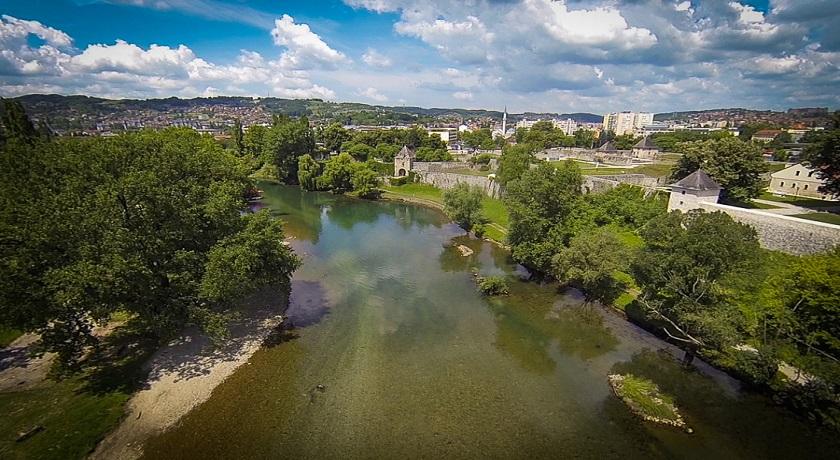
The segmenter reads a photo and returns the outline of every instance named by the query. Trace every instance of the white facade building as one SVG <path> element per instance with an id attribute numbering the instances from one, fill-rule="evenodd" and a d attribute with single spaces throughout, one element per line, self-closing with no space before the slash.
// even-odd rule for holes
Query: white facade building
<path id="1" fill-rule="evenodd" d="M 620 112 L 616 113 L 611 113 L 604 116 L 603 126 L 606 131 L 611 131 L 617 135 L 633 134 L 635 131 L 653 123 L 654 114 L 645 112 Z"/>

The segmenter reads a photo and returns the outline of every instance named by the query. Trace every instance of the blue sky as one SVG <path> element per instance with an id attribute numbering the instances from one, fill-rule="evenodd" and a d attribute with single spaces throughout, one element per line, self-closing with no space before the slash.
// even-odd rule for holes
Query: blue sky
<path id="1" fill-rule="evenodd" d="M 108 97 L 150 97 L 220 95 L 308 97 L 379 104 L 485 108 L 557 112 L 635 110 L 667 111 L 737 106 L 780 109 L 805 106 L 840 107 L 840 0 L 363 0 L 297 1 L 267 0 L 0 0 L 0 96 L 34 93 L 84 94 Z"/>

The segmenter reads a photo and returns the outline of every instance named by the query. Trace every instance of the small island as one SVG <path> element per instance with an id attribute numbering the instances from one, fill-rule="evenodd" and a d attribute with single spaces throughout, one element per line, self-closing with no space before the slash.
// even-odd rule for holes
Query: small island
<path id="1" fill-rule="evenodd" d="M 629 374 L 624 375 L 614 374 L 608 376 L 610 385 L 615 393 L 630 409 L 636 415 L 646 421 L 683 428 L 689 433 L 693 431 L 688 428 L 670 396 L 663 394 L 656 384 L 649 380 Z"/>

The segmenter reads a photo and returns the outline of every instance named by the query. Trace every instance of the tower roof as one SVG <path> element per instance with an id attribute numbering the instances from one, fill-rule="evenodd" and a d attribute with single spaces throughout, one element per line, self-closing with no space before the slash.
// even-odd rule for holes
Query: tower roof
<path id="1" fill-rule="evenodd" d="M 617 150 L 615 146 L 612 141 L 607 141 L 596 150 L 601 151 L 615 151 Z"/>
<path id="2" fill-rule="evenodd" d="M 676 187 L 685 189 L 699 191 L 720 190 L 723 188 L 713 180 L 705 171 L 699 169 L 679 181 L 671 185 L 671 187 Z"/>
<path id="3" fill-rule="evenodd" d="M 400 150 L 396 156 L 398 158 L 415 158 L 415 154 L 414 150 L 410 149 L 405 144 L 401 150 Z"/>
<path id="4" fill-rule="evenodd" d="M 642 140 L 635 144 L 633 148 L 638 149 L 654 149 L 659 150 L 659 149 L 653 142 L 650 138 L 649 136 L 645 136 Z"/>

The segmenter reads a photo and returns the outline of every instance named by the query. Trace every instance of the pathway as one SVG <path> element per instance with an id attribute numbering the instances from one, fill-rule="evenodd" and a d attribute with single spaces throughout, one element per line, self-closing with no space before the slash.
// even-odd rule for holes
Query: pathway
<path id="1" fill-rule="evenodd" d="M 817 211 L 813 209 L 798 206 L 787 203 L 760 199 L 753 199 L 752 201 L 756 203 L 774 206 L 777 208 L 769 209 L 759 209 L 759 211 L 782 215 L 792 215 L 812 213 Z"/>

